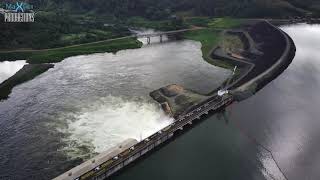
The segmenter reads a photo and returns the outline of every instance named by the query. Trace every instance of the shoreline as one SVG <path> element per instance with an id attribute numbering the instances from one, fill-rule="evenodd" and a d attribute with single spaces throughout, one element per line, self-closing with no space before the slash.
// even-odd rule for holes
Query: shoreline
<path id="1" fill-rule="evenodd" d="M 44 50 L 27 52 L 13 51 L 8 53 L 0 52 L 0 62 L 4 57 L 3 61 L 12 61 L 18 59 L 25 59 L 28 64 L 15 74 L 0 84 L 0 102 L 8 98 L 13 88 L 18 85 L 33 79 L 39 75 L 45 72 L 49 69 L 54 67 L 54 63 L 60 62 L 68 57 L 87 54 L 100 53 L 115 53 L 122 50 L 140 48 L 142 47 L 142 43 L 135 38 L 134 38 L 130 37 L 123 37 L 101 42 L 102 41 L 92 43 L 82 44 L 74 46 Z"/>
<path id="2" fill-rule="evenodd" d="M 40 49 L 36 50 L 24 49 L 16 50 L 0 51 L 0 61 L 14 61 L 18 59 L 26 59 L 27 63 L 31 64 L 54 63 L 63 61 L 65 58 L 73 56 L 80 55 L 96 53 L 101 53 L 108 52 L 115 53 L 121 50 L 140 48 L 143 45 L 132 35 L 128 36 L 87 43 L 49 49 Z M 204 49 L 202 49 L 203 57 L 210 64 L 224 68 L 231 69 L 230 63 L 226 63 L 225 60 L 211 60 L 210 55 L 214 49 L 211 47 L 208 53 L 203 43 L 203 39 L 198 39 L 193 37 L 184 36 L 184 38 L 197 41 L 200 41 Z M 221 29 L 213 27 L 214 28 L 209 28 L 199 29 L 199 34 L 213 33 L 216 38 L 212 41 L 219 41 Z M 297 23 L 291 19 L 268 19 L 273 22 L 292 23 Z M 256 22 L 263 19 L 238 19 L 241 24 Z M 9 95 L 0 94 L 0 101 L 4 99 L 3 96 L 7 96 Z M 15 78 L 11 78 L 10 80 L 20 81 Z M 0 86 L 0 92 L 5 90 Z M 302 19 L 298 19 L 305 22 L 308 20 Z M 36 77 L 35 75 L 33 78 L 29 79 L 30 80 Z M 320 22 L 319 18 L 318 21 Z"/>
<path id="3" fill-rule="evenodd" d="M 26 64 L 17 72 L 12 76 L 0 84 L 0 102 L 7 99 L 11 93 L 13 88 L 18 85 L 33 79 L 34 78 L 52 68 L 55 66 L 52 64 Z"/>
<path id="4" fill-rule="evenodd" d="M 238 67 L 240 74 L 230 78 L 229 83 L 224 88 L 229 90 L 230 93 L 236 101 L 241 101 L 250 97 L 255 94 L 270 82 L 281 74 L 291 63 L 296 51 L 295 46 L 291 38 L 285 33 L 277 27 L 266 21 L 261 21 L 247 27 L 236 30 L 229 30 L 223 33 L 235 33 L 243 39 L 245 48 L 234 52 L 226 52 L 219 45 L 211 50 L 206 61 L 211 64 L 215 61 L 222 61 L 228 65 L 228 67 Z M 177 93 L 171 90 L 169 86 L 177 86 L 175 84 L 163 87 L 150 93 L 150 96 L 161 105 L 162 109 L 172 117 L 177 118 L 181 115 L 188 114 L 188 112 L 194 110 L 200 105 L 205 103 L 207 99 L 211 98 L 217 95 L 217 91 L 223 88 L 224 84 L 207 94 L 201 94 L 191 90 L 188 91 L 195 92 L 187 97 L 191 98 L 193 96 L 202 96 L 205 100 L 194 99 L 193 101 L 188 102 L 188 106 L 177 103 L 173 103 L 175 99 L 186 94 Z M 174 96 L 168 96 L 162 91 L 167 91 L 176 95 Z M 184 89 L 186 87 L 179 87 L 180 89 Z"/>

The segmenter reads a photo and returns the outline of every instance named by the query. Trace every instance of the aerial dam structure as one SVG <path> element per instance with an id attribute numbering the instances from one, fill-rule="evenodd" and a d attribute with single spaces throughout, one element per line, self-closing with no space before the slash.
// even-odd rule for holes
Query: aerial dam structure
<path id="1" fill-rule="evenodd" d="M 249 58 L 254 56 L 246 56 L 247 52 L 236 56 L 229 54 L 217 53 L 216 49 L 212 50 L 211 55 L 236 64 L 237 65 L 241 64 L 249 67 L 246 72 L 231 83 L 213 94 L 207 99 L 191 108 L 190 111 L 178 116 L 173 123 L 157 132 L 145 139 L 139 142 L 134 139 L 129 139 L 101 154 L 83 163 L 53 179 L 56 180 L 81 180 L 88 179 L 101 180 L 110 178 L 114 174 L 143 156 L 149 154 L 157 147 L 167 142 L 180 132 L 184 132 L 187 127 L 192 127 L 194 123 L 200 121 L 201 117 L 210 113 L 213 113 L 225 108 L 234 102 L 250 97 L 256 91 L 260 89 L 269 82 L 276 78 L 280 74 L 288 67 L 295 55 L 295 45 L 289 36 L 278 28 L 267 22 L 263 21 L 256 25 L 251 32 L 252 40 L 247 42 L 261 41 L 266 39 L 261 39 L 262 36 L 256 34 L 262 31 L 275 37 L 267 39 L 271 41 L 270 43 L 279 43 L 282 48 L 276 47 L 279 50 L 271 55 L 269 54 L 274 49 L 264 51 L 264 55 L 259 55 L 260 57 L 255 60 Z M 262 59 L 269 59 L 273 63 L 264 64 L 258 61 Z M 257 47 L 263 51 L 264 47 Z M 160 34 L 154 34 L 154 36 L 160 36 Z M 147 35 L 139 37 L 151 37 Z M 265 46 L 269 47 L 270 44 Z"/>

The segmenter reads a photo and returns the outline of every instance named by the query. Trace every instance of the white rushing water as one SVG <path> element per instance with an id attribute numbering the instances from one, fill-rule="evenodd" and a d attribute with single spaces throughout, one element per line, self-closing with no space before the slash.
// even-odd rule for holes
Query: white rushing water
<path id="1" fill-rule="evenodd" d="M 70 116 L 73 116 L 74 121 L 69 121 L 68 125 L 66 129 L 59 129 L 63 132 L 64 131 L 71 134 L 68 138 L 64 139 L 64 141 L 71 145 L 65 149 L 68 154 L 72 157 L 80 154 L 85 155 L 85 152 L 81 152 L 80 146 L 93 147 L 93 152 L 100 153 L 107 149 L 113 147 L 117 144 L 129 138 L 133 138 L 139 141 L 151 135 L 161 129 L 170 124 L 173 120 L 165 115 L 159 107 L 153 103 L 147 102 L 140 102 L 129 100 L 125 100 L 119 97 L 109 96 L 108 97 L 102 98 L 98 101 L 92 104 L 88 108 L 84 108 L 81 112 Z"/>
<path id="2" fill-rule="evenodd" d="M 18 60 L 16 61 L 8 61 L 0 62 L 0 83 L 1 83 L 7 79 L 12 76 L 23 67 L 26 63 L 26 61 L 24 60 Z"/>

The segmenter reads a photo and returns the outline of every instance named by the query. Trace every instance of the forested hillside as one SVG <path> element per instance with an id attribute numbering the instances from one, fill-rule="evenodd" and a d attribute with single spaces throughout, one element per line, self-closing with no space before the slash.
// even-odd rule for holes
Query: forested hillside
<path id="1" fill-rule="evenodd" d="M 320 10 L 320 0 L 237 0 L 33 0 L 32 2 L 37 6 L 47 10 L 62 9 L 74 13 L 85 13 L 90 12 L 96 14 L 104 14 L 123 18 L 131 16 L 142 16 L 154 19 L 164 18 L 173 13 L 182 12 L 187 12 L 191 15 L 214 16 L 225 16 L 248 17 L 285 17 L 297 15 L 298 16 L 302 16 L 309 12 L 319 16 Z"/>
<path id="2" fill-rule="evenodd" d="M 29 0 L 28 2 L 33 5 L 36 15 L 34 23 L 4 23 L 0 14 L 0 50 L 6 49 L 29 48 L 36 49 L 56 47 L 95 41 L 109 38 L 122 36 L 129 33 L 127 27 L 133 24 L 142 24 L 156 26 L 160 29 L 164 27 L 168 27 L 168 22 L 174 15 L 183 16 L 205 16 L 218 17 L 225 16 L 247 18 L 261 18 L 265 17 L 272 18 L 289 18 L 298 16 L 302 17 L 307 16 L 320 16 L 320 0 L 213 0 Z M 4 8 L 6 1 L 0 2 L 1 8 Z M 146 22 L 146 20 L 158 20 L 155 22 Z M 6 2 L 16 2 L 13 0 L 9 0 Z"/>

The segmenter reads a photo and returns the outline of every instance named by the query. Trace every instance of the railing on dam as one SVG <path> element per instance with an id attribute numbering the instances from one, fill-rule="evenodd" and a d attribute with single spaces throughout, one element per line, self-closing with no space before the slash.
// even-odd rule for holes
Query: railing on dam
<path id="1" fill-rule="evenodd" d="M 140 142 L 132 145 L 132 141 L 128 141 L 128 143 L 121 145 L 116 149 L 110 153 L 103 156 L 97 157 L 86 162 L 72 169 L 56 178 L 54 180 L 78 180 L 89 179 L 102 180 L 107 178 L 116 172 L 161 144 L 165 142 L 173 137 L 175 132 L 183 130 L 186 125 L 191 125 L 195 119 L 200 119 L 201 115 L 207 114 L 211 111 L 217 110 L 233 102 L 233 97 L 230 95 L 226 95 L 225 97 L 215 96 L 209 99 L 204 103 L 200 106 L 191 111 L 183 116 L 181 116 L 173 123 L 154 134 Z M 102 163 L 101 158 L 106 158 Z M 101 162 L 99 165 L 97 162 Z"/>

